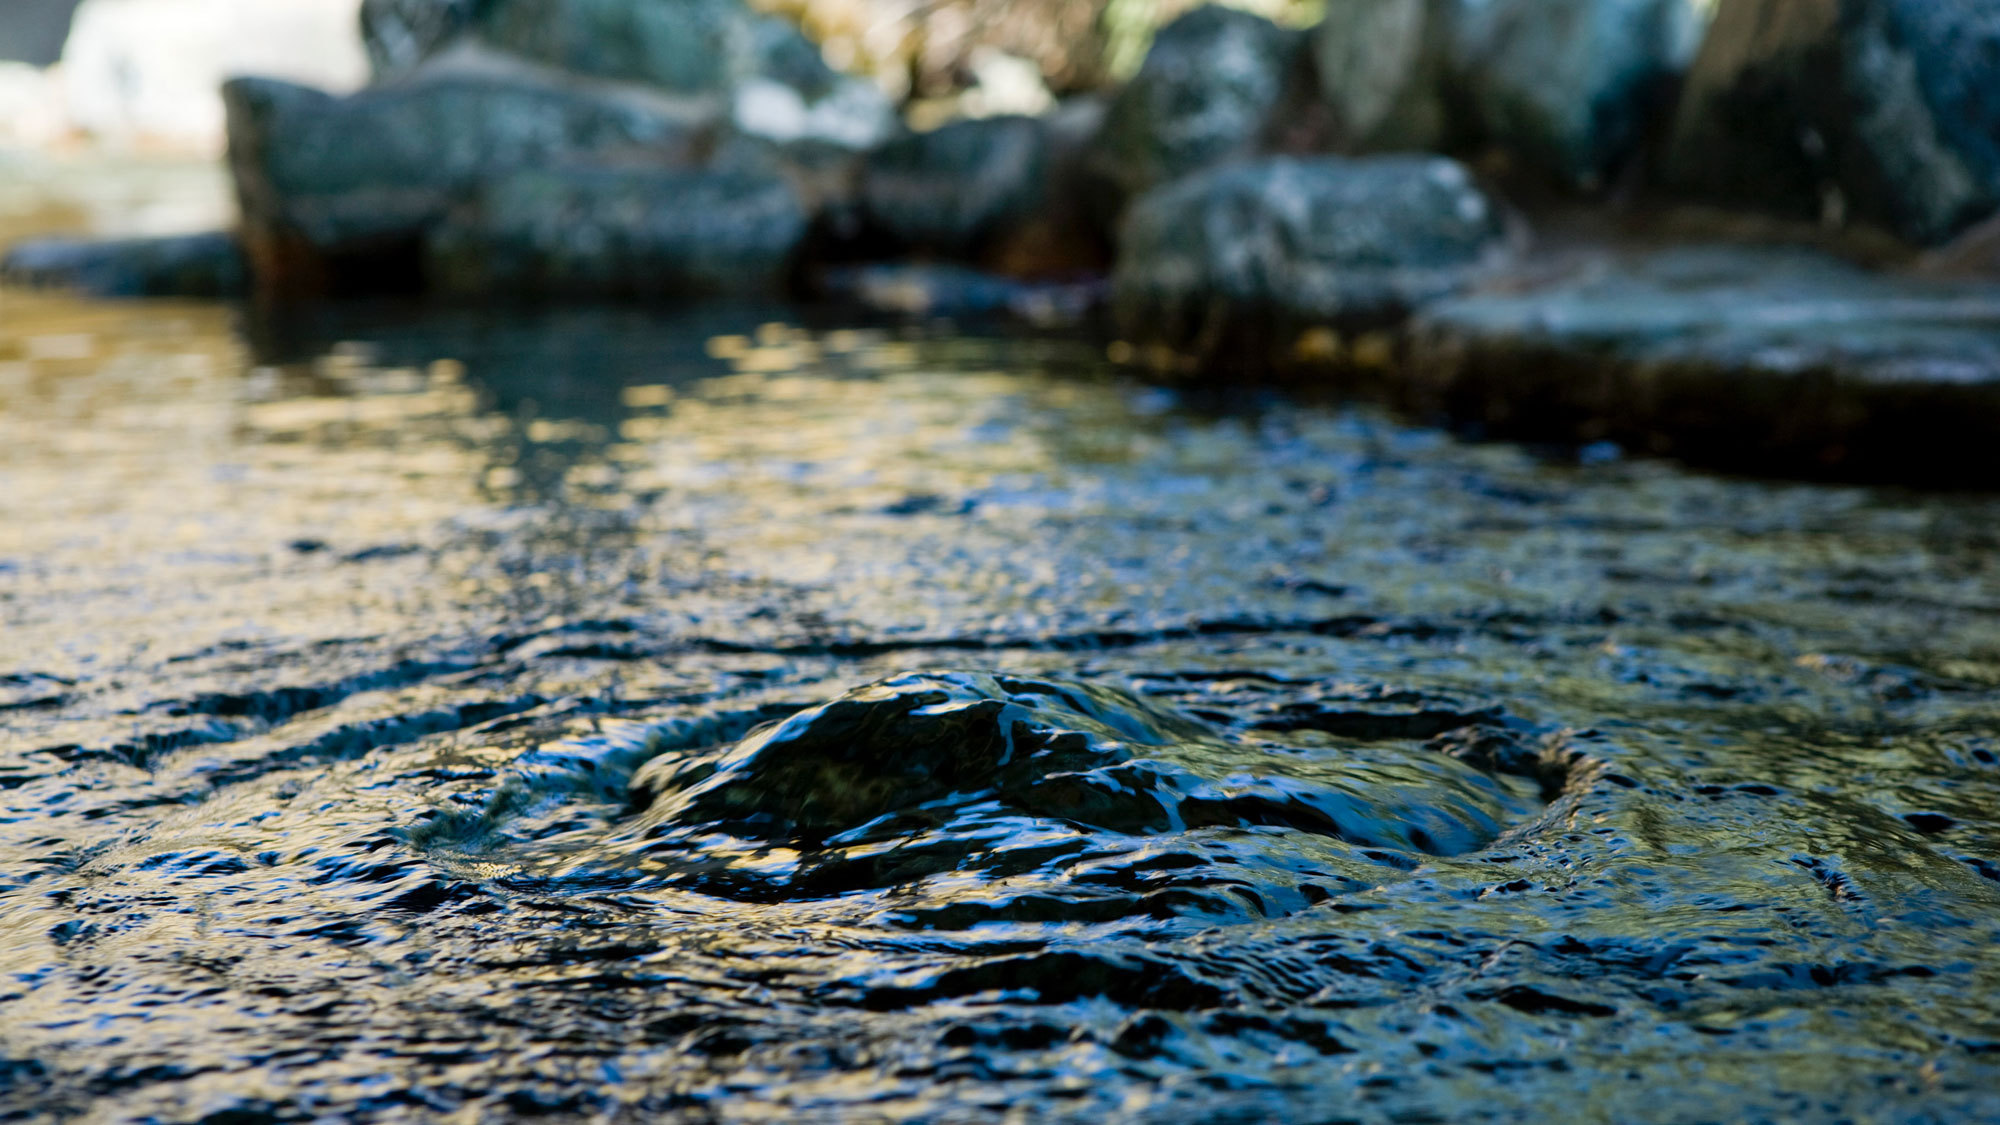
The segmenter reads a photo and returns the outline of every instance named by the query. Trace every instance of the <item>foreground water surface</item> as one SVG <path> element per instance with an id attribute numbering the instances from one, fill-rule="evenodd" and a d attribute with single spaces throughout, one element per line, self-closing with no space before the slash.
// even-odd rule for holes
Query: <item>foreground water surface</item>
<path id="1" fill-rule="evenodd" d="M 1611 454 L 1469 444 L 1379 413 L 1277 392 L 1135 382 L 1080 342 L 804 321 L 786 310 L 316 310 L 257 316 L 213 305 L 93 304 L 7 292 L 0 341 L 0 1117 L 114 1122 L 569 1118 L 728 1120 L 1971 1120 L 2000 1112 L 2000 504 L 1991 499 L 1726 480 Z"/>

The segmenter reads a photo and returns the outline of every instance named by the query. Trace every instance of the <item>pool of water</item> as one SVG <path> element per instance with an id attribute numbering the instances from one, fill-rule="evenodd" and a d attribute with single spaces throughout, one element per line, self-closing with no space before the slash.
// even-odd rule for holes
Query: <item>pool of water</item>
<path id="1" fill-rule="evenodd" d="M 0 1117 L 211 1122 L 579 1117 L 608 1120 L 1976 1120 L 2000 1110 L 2000 501 L 1728 479 L 1643 460 L 1475 443 L 1305 392 L 1137 381 L 1079 340 L 860 323 L 780 308 L 482 310 L 346 306 L 264 313 L 199 303 L 103 304 L 8 291 L 0 319 Z"/>

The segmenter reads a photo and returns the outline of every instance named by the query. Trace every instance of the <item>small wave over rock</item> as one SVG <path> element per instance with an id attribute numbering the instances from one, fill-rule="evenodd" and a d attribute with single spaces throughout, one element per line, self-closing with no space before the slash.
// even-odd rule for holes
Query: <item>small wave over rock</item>
<path id="1" fill-rule="evenodd" d="M 1069 901 L 1095 878 L 1120 891 L 1186 890 L 1185 882 L 1259 884 L 1257 869 L 1287 872 L 1283 897 L 1315 902 L 1331 893 L 1312 881 L 1358 887 L 1376 882 L 1364 869 L 1413 868 L 1424 858 L 1476 851 L 1539 806 L 1522 785 L 1431 750 L 1380 745 L 1304 746 L 1239 735 L 1191 719 L 1112 687 L 977 672 L 909 673 L 863 686 L 722 746 L 665 755 L 640 768 L 632 783 L 636 815 L 618 835 L 629 847 L 704 889 L 739 896 L 757 884 L 759 896 L 798 897 L 905 886 L 948 873 L 968 880 L 948 897 L 954 914 L 995 895 L 1021 905 L 1000 883 L 1062 881 Z M 1239 897 L 1266 914 L 1274 889 L 1261 885 Z M 1172 879 L 1140 878 L 1135 866 Z"/>

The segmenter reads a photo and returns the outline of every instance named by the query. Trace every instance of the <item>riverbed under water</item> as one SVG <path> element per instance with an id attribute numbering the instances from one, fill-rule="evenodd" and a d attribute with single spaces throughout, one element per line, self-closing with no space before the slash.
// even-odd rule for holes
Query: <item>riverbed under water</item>
<path id="1" fill-rule="evenodd" d="M 1138 381 L 1082 342 L 818 319 L 780 308 L 411 310 L 360 305 L 265 314 L 201 304 L 105 304 L 6 292 L 0 340 L 0 1118 L 243 1122 L 336 1119 L 1403 1121 L 1972 1121 L 2000 1113 L 2000 501 L 1706 477 L 1655 461 L 1467 442 L 1371 410 L 1287 392 Z"/>

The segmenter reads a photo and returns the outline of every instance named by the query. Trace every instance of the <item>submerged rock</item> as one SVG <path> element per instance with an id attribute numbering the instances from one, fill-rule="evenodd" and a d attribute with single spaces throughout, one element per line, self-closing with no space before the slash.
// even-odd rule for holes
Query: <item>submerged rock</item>
<path id="1" fill-rule="evenodd" d="M 1195 890 L 1265 878 L 1251 903 L 1301 898 L 1293 883 L 1315 877 L 1335 884 L 1349 865 L 1415 866 L 1417 856 L 1465 854 L 1490 842 L 1508 821 L 1541 807 L 1517 787 L 1441 753 L 1350 745 L 1287 746 L 1262 740 L 1248 747 L 1236 737 L 1107 686 L 976 672 L 911 673 L 867 685 L 713 750 L 665 754 L 643 767 L 632 780 L 637 815 L 626 834 L 657 860 L 680 854 L 688 875 L 707 888 L 735 893 L 822 893 L 891 886 L 949 872 L 991 867 L 1020 876 L 1049 865 L 1072 891 L 1066 906 L 1046 898 L 1050 874 L 1030 879 L 1044 916 L 1162 910 L 1155 894 L 1196 898 Z M 1117 873 L 1135 860 L 1154 877 Z M 956 907 L 958 913 L 993 913 L 998 895 L 983 909 Z M 773 846 L 797 858 L 783 861 L 764 850 Z"/>
<path id="2" fill-rule="evenodd" d="M 24 242 L 13 247 L 0 262 L 0 281 L 26 285 L 68 288 L 101 297 L 233 297 L 244 293 L 249 278 L 241 249 L 233 235 L 217 232 L 189 235 L 109 240 L 54 238 Z"/>
<path id="3" fill-rule="evenodd" d="M 1662 94 L 1693 57 L 1703 20 L 1695 0 L 1357 0 L 1330 6 L 1328 16 L 1313 33 L 1313 54 L 1323 99 L 1333 115 L 1337 143 L 1358 151 L 1505 148 L 1548 179 L 1585 189 L 1600 185 L 1637 151 Z"/>
<path id="4" fill-rule="evenodd" d="M 591 157 L 622 157 L 670 166 L 688 161 L 706 123 L 698 109 L 626 90 L 587 87 L 532 73 L 446 73 L 340 98 L 273 79 L 237 79 L 223 88 L 229 113 L 230 161 L 240 204 L 245 244 L 260 284 L 280 290 L 309 292 L 342 287 L 357 273 L 383 269 L 410 270 L 423 235 L 488 181 L 520 170 Z"/>
<path id="5" fill-rule="evenodd" d="M 1160 30 L 1138 73 L 1111 101 L 1091 166 L 1107 192 L 1106 213 L 1114 215 L 1124 202 L 1154 187 L 1203 169 L 1256 152 L 1270 125 L 1305 44 L 1301 34 L 1237 9 L 1204 5 Z"/>
<path id="6" fill-rule="evenodd" d="M 1543 440 L 1604 441 L 1741 470 L 1958 487 L 2000 486 L 1990 449 L 2000 437 L 2000 286 L 1911 281 L 1872 275 L 1816 253 L 1697 247 L 1599 267 L 1526 293 L 1471 295 L 1427 309 L 1415 329 L 1408 402 L 1505 434 Z"/>
<path id="7" fill-rule="evenodd" d="M 489 182 L 475 201 L 429 235 L 426 244 L 426 272 L 434 288 L 457 293 L 526 293 L 568 296 L 639 297 L 774 293 L 782 288 L 808 218 L 789 182 L 777 177 L 734 172 L 629 168 L 573 168 L 520 172 Z"/>
<path id="8" fill-rule="evenodd" d="M 1262 366 L 1308 326 L 1370 329 L 1395 324 L 1413 309 L 1461 288 L 1504 247 L 1499 214 L 1462 167 L 1449 159 L 1424 157 L 1277 158 L 1210 171 L 1159 190 L 1137 201 L 1120 230 L 1121 257 L 1113 279 L 1112 301 L 1120 328 L 1131 340 L 1165 344 L 1231 366 Z"/>
<path id="9" fill-rule="evenodd" d="M 1716 198 L 1834 222 L 1864 220 L 1922 244 L 1939 243 L 2000 208 L 2000 9 L 1983 0 L 1724 0 L 1685 88 L 1668 169 L 1677 185 Z"/>
<path id="10" fill-rule="evenodd" d="M 1076 921 L 1183 914 L 1271 916 L 1378 882 L 1384 867 L 1408 869 L 1426 854 L 1461 854 L 1490 842 L 1509 819 L 1530 815 L 1540 804 L 1517 785 L 1433 751 L 1318 742 L 1307 748 L 1228 734 L 1106 686 L 955 671 L 906 675 L 870 684 L 716 749 L 658 757 L 633 779 L 641 811 L 626 833 L 650 861 L 711 893 L 792 898 L 911 887 L 925 879 L 987 873 L 992 890 L 969 901 L 948 893 L 911 899 L 916 925 L 961 926 L 987 920 Z"/>

